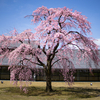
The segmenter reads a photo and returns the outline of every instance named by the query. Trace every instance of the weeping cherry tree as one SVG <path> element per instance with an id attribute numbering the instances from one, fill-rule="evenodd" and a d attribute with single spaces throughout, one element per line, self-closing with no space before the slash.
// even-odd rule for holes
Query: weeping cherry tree
<path id="1" fill-rule="evenodd" d="M 61 69 L 61 73 L 63 76 L 65 81 L 69 82 L 67 83 L 72 83 L 74 79 L 73 78 L 74 70 L 75 72 L 74 64 L 71 59 L 74 59 L 74 54 L 73 50 L 76 49 L 78 50 L 77 54 L 78 62 L 84 58 L 87 64 L 90 59 L 96 64 L 98 64 L 99 60 L 98 55 L 98 47 L 93 41 L 94 39 L 87 36 L 87 35 L 91 35 L 91 28 L 90 23 L 91 22 L 87 21 L 87 17 L 82 15 L 81 14 L 80 12 L 76 11 L 73 12 L 72 10 L 65 7 L 61 8 L 48 8 L 43 6 L 38 8 L 30 15 L 26 16 L 27 17 L 31 17 L 32 19 L 32 23 L 36 25 L 35 32 L 33 33 L 30 28 L 24 31 L 25 32 L 19 33 L 15 28 L 11 33 L 11 35 L 6 36 L 4 35 L 0 36 L 0 58 L 2 62 L 5 57 L 8 59 L 9 67 L 11 74 L 10 79 L 14 81 L 21 81 L 26 80 L 26 81 L 30 80 L 30 75 L 31 77 L 32 73 L 31 69 L 36 69 L 40 67 L 45 70 L 44 71 L 46 76 L 46 91 L 51 93 L 52 89 L 51 78 L 52 72 L 54 69 L 59 68 Z"/>

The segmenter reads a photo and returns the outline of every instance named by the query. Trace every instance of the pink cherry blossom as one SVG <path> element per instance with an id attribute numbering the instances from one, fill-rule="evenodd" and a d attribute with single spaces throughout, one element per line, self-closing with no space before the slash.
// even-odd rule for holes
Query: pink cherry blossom
<path id="1" fill-rule="evenodd" d="M 63 8 L 48 8 L 43 6 L 38 8 L 32 13 L 32 23 L 38 23 L 36 28 L 35 29 L 36 33 L 32 33 L 31 29 L 27 29 L 23 32 L 19 33 L 15 28 L 12 32 L 11 30 L 11 35 L 5 36 L 4 35 L 0 36 L 0 51 L 1 57 L 0 55 L 1 63 L 6 56 L 9 64 L 9 68 L 11 72 L 11 80 L 16 82 L 18 80 L 22 81 L 24 80 L 29 81 L 32 74 L 31 70 L 34 70 L 34 72 L 40 72 L 36 69 L 40 68 L 44 69 L 46 77 L 46 89 L 48 92 L 52 91 L 51 78 L 52 73 L 53 69 L 59 68 L 60 69 L 65 81 L 67 81 L 69 85 L 74 81 L 73 74 L 75 73 L 75 69 L 73 61 L 75 59 L 77 59 L 76 65 L 77 64 L 83 60 L 85 64 L 86 63 L 89 64 L 90 59 L 96 64 L 98 65 L 98 63 L 100 60 L 98 56 L 98 46 L 94 43 L 92 38 L 87 37 L 87 34 L 91 34 L 91 25 L 89 21 L 87 21 L 87 17 L 81 14 L 80 12 L 76 11 L 73 12 L 73 10 L 65 7 Z M 28 92 L 26 88 L 22 90 L 26 93 Z"/>

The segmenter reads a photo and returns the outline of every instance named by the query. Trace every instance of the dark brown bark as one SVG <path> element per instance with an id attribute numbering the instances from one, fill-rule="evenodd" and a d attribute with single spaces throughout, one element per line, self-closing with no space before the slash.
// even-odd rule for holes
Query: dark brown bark
<path id="1" fill-rule="evenodd" d="M 52 90 L 51 77 L 51 65 L 49 61 L 48 64 L 48 65 L 45 70 L 46 78 L 46 90 L 47 92 L 51 92 Z"/>
<path id="2" fill-rule="evenodd" d="M 47 92 L 51 92 L 52 90 L 51 78 L 51 74 L 48 72 L 46 75 L 46 90 Z"/>

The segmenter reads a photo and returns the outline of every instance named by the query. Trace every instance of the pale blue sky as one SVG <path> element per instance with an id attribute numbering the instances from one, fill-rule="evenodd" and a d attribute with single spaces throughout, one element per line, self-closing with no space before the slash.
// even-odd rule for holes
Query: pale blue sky
<path id="1" fill-rule="evenodd" d="M 71 9 L 76 10 L 83 13 L 81 14 L 84 15 L 88 17 L 88 21 L 92 22 L 91 23 L 92 30 L 91 28 L 91 30 L 93 34 L 94 35 L 90 36 L 96 39 L 100 39 L 100 34 L 99 36 L 100 30 L 99 32 L 100 26 L 100 0 L 0 0 L 0 35 L 2 34 L 9 33 L 9 31 L 13 30 L 15 28 L 20 32 L 24 31 L 26 29 L 31 29 L 29 28 L 33 29 L 34 27 L 35 26 L 31 25 L 31 18 L 24 18 L 24 16 L 32 14 L 33 11 L 39 7 L 44 6 L 49 7 L 47 8 L 51 8 L 64 7 L 65 6 Z"/>

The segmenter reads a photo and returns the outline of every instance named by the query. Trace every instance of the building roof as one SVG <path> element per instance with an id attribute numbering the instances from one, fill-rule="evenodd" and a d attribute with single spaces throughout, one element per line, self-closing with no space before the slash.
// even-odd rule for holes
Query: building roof
<path id="1" fill-rule="evenodd" d="M 78 50 L 74 50 L 74 58 L 73 59 L 69 59 L 73 62 L 75 69 L 89 69 L 91 67 L 93 69 L 100 69 L 100 63 L 99 61 L 99 65 L 95 65 L 93 61 L 91 59 L 87 64 L 84 60 L 83 58 L 80 62 L 78 60 L 78 58 L 76 56 L 77 53 L 75 53 L 79 51 Z M 8 59 L 6 58 L 4 58 L 1 65 L 0 66 L 9 66 L 8 61 Z M 37 66 L 39 68 L 43 68 L 41 66 Z M 58 69 L 60 67 L 53 67 Z M 99 55 L 100 55 L 100 49 L 99 51 Z M 78 65 L 78 62 L 80 63 Z M 1 63 L 1 59 L 0 61 Z M 58 65 L 57 64 L 57 66 L 58 66 Z M 99 57 L 100 57 L 100 56 L 99 56 Z"/>

